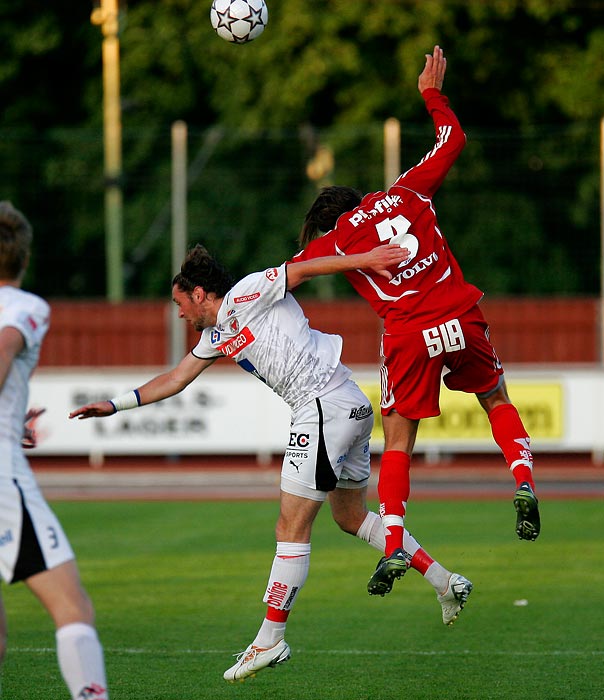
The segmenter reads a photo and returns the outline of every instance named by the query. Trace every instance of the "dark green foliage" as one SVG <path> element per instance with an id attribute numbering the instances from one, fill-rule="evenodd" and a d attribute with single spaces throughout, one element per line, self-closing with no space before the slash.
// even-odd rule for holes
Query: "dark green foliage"
<path id="1" fill-rule="evenodd" d="M 234 46 L 218 38 L 209 24 L 209 0 L 139 0 L 123 4 L 120 21 L 123 164 L 125 289 L 127 297 L 168 295 L 172 269 L 170 257 L 171 123 L 182 119 L 189 125 L 189 243 L 204 241 L 237 275 L 286 260 L 294 251 L 297 231 L 317 185 L 306 177 L 306 165 L 319 145 L 330 148 L 336 165 L 324 180 L 371 190 L 383 188 L 382 123 L 392 115 L 402 120 L 402 166 L 408 169 L 431 146 L 433 136 L 416 85 L 424 54 L 440 42 L 450 62 L 444 88 L 470 137 L 469 145 L 435 199 L 441 223 L 468 277 L 491 294 L 597 294 L 599 286 L 599 122 L 604 110 L 604 38 L 601 1 L 544 0 L 488 2 L 481 0 L 269 0 L 269 24 L 263 35 L 249 45 Z M 105 262 L 101 30 L 89 22 L 92 4 L 30 1 L 0 7 L 0 89 L 4 98 L 0 118 L 1 198 L 9 198 L 32 218 L 37 244 L 27 286 L 49 297 L 88 297 L 105 295 Z M 345 283 L 340 280 L 310 284 L 305 293 L 349 291 Z"/>

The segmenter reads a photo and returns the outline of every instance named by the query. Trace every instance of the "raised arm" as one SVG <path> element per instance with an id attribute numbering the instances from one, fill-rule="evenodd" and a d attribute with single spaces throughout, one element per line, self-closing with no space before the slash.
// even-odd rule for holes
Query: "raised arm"
<path id="1" fill-rule="evenodd" d="M 466 137 L 456 116 L 450 107 L 447 97 L 441 93 L 447 65 L 442 49 L 436 44 L 431 54 L 426 54 L 424 67 L 418 78 L 418 89 L 433 120 L 436 140 L 434 145 L 417 164 L 401 175 L 394 184 L 413 190 L 427 197 L 432 197 L 441 185 L 451 167 L 464 148 L 466 141 Z"/>
<path id="2" fill-rule="evenodd" d="M 371 270 L 387 279 L 392 279 L 392 273 L 387 269 L 396 266 L 407 259 L 409 255 L 409 250 L 392 243 L 392 245 L 380 245 L 365 253 L 320 257 L 299 262 L 292 262 L 287 266 L 288 282 L 288 289 L 293 289 L 303 282 L 316 276 L 361 269 Z"/>
<path id="3" fill-rule="evenodd" d="M 216 360 L 214 359 L 200 359 L 189 353 L 178 365 L 169 371 L 156 376 L 143 385 L 123 395 L 107 401 L 102 401 L 90 404 L 77 408 L 69 414 L 69 418 L 85 419 L 92 417 L 105 417 L 120 411 L 159 401 L 179 393 Z"/>

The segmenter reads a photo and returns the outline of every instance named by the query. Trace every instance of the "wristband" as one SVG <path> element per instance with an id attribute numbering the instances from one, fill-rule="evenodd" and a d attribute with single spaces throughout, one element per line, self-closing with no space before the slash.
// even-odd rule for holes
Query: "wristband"
<path id="1" fill-rule="evenodd" d="M 115 398 L 108 400 L 114 407 L 116 412 L 119 411 L 135 408 L 141 405 L 140 395 L 137 389 L 135 389 Z"/>

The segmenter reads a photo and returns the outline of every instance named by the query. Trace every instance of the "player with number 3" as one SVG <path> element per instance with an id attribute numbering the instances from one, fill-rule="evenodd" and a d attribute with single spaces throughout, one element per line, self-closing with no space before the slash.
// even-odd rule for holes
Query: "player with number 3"
<path id="1" fill-rule="evenodd" d="M 478 305 L 483 292 L 466 281 L 438 224 L 432 198 L 465 145 L 465 134 L 441 90 L 447 63 L 440 46 L 435 46 L 432 54 L 428 54 L 417 84 L 435 128 L 437 142 L 418 164 L 399 176 L 387 192 L 374 192 L 363 196 L 351 187 L 331 186 L 323 188 L 307 213 L 299 239 L 303 250 L 294 258 L 295 262 L 333 254 L 347 255 L 366 251 L 380 244 L 399 244 L 410 250 L 409 258 L 399 264 L 391 279 L 379 278 L 367 271 L 355 270 L 344 273 L 357 292 L 368 301 L 384 322 L 381 375 L 381 409 L 385 439 L 378 486 L 380 510 L 386 537 L 386 550 L 368 584 L 369 594 L 389 593 L 394 580 L 403 576 L 408 566 L 402 538 L 410 484 L 410 462 L 420 419 L 440 415 L 439 398 L 442 374 L 447 388 L 475 394 L 488 416 L 494 438 L 504 456 L 515 481 L 516 533 L 520 539 L 535 540 L 540 533 L 540 519 L 532 472 L 533 462 L 529 438 L 518 413 L 508 395 L 502 366 L 489 339 L 489 328 Z"/>

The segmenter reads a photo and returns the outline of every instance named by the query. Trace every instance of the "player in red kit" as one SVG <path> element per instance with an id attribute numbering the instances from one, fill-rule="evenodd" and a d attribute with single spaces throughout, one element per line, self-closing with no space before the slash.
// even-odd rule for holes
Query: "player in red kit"
<path id="1" fill-rule="evenodd" d="M 507 393 L 503 369 L 489 338 L 489 328 L 478 305 L 483 293 L 466 280 L 441 231 L 431 199 L 465 145 L 465 134 L 441 90 L 447 63 L 440 46 L 435 46 L 419 77 L 417 86 L 434 121 L 437 142 L 418 164 L 400 176 L 387 192 L 374 192 L 364 196 L 350 187 L 332 186 L 323 188 L 308 212 L 299 240 L 304 249 L 293 259 L 297 261 L 334 254 L 345 255 L 364 252 L 380 244 L 398 244 L 410 251 L 410 256 L 393 271 L 392 280 L 356 269 L 345 273 L 351 284 L 384 321 L 381 375 L 381 409 L 385 441 L 378 486 L 382 521 L 386 537 L 386 551 L 368 585 L 370 595 L 390 592 L 394 580 L 405 574 L 408 559 L 402 545 L 406 507 L 409 495 L 410 460 L 420 419 L 440 415 L 439 400 L 441 377 L 448 388 L 474 394 L 488 415 L 493 435 L 515 479 L 516 532 L 520 539 L 535 540 L 540 533 L 540 519 L 532 472 L 533 461 L 529 437 Z"/>

